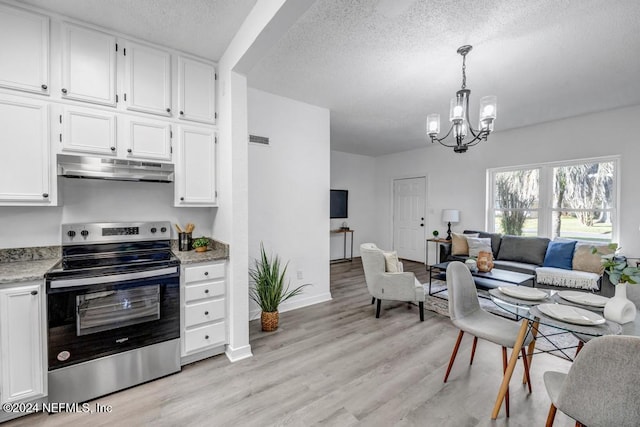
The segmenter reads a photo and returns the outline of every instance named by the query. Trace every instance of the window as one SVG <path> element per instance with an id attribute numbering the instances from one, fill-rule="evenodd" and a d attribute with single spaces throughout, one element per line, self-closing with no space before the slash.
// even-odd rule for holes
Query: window
<path id="1" fill-rule="evenodd" d="M 559 237 L 583 240 L 609 242 L 613 240 L 617 223 L 617 181 L 618 159 L 614 158 L 594 159 L 511 168 L 492 169 L 488 171 L 488 230 L 513 235 Z"/>

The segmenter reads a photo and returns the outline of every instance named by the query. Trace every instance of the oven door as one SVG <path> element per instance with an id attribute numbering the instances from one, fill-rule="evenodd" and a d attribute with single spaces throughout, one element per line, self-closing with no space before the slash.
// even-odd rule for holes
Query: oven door
<path id="1" fill-rule="evenodd" d="M 95 277 L 48 279 L 47 285 L 48 351 L 48 367 L 52 370 L 144 346 L 179 338 L 180 313 L 179 304 L 179 266 Z"/>

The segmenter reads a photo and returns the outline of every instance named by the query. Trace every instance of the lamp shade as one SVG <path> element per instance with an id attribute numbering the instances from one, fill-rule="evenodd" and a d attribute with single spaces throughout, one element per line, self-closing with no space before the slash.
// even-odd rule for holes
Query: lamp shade
<path id="1" fill-rule="evenodd" d="M 442 212 L 442 222 L 449 223 L 447 222 L 455 223 L 459 222 L 459 210 L 451 209 L 443 209 Z"/>

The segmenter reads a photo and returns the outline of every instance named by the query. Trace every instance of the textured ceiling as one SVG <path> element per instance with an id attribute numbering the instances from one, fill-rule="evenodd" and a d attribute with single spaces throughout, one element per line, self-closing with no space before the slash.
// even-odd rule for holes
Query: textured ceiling
<path id="1" fill-rule="evenodd" d="M 445 127 L 450 99 L 461 84 L 461 57 L 455 52 L 460 45 L 471 44 L 474 48 L 467 58 L 467 87 L 471 89 L 472 123 L 477 124 L 477 106 L 480 96 L 498 95 L 497 131 L 640 103 L 640 0 L 318 0 L 269 54 L 249 74 L 249 86 L 331 109 L 331 147 L 336 150 L 367 155 L 381 155 L 425 146 L 425 116 L 432 112 L 440 113 Z"/>
<path id="2" fill-rule="evenodd" d="M 180 50 L 213 60 L 218 61 L 233 37 L 257 0 L 17 0 L 23 3 L 29 4 L 83 21 L 108 28 L 141 39 Z"/>
<path id="3" fill-rule="evenodd" d="M 248 75 L 249 86 L 331 109 L 331 145 L 334 150 L 370 155 L 380 155 L 422 147 L 427 144 L 424 132 L 426 114 L 440 112 L 445 128 L 450 99 L 461 84 L 461 58 L 455 50 L 464 43 L 475 46 L 467 58 L 467 87 L 471 89 L 471 116 L 475 125 L 479 97 L 486 95 L 498 95 L 497 131 L 640 103 L 640 0 L 318 0 Z M 257 0 L 18 0 L 23 2 L 217 61 Z"/>

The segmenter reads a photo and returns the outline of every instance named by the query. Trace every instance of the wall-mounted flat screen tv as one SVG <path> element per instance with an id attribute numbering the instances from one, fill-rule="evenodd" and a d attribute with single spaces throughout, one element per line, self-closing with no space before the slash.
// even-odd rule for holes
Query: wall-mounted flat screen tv
<path id="1" fill-rule="evenodd" d="M 348 190 L 336 190 L 332 189 L 330 192 L 330 218 L 348 218 Z"/>

